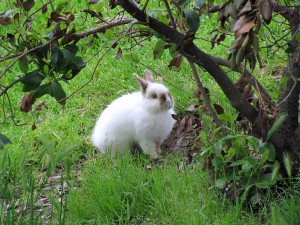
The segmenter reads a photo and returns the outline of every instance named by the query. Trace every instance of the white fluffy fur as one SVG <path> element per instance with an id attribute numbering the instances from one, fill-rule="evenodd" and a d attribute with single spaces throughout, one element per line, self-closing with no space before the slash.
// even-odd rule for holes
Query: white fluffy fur
<path id="1" fill-rule="evenodd" d="M 92 136 L 92 143 L 103 153 L 107 153 L 109 150 L 114 155 L 118 150 L 122 155 L 126 149 L 134 144 L 138 144 L 144 153 L 149 155 L 151 159 L 156 159 L 161 152 L 160 145 L 169 135 L 175 122 L 171 115 L 174 114 L 173 107 L 174 103 L 172 98 L 169 94 L 168 89 L 162 84 L 150 82 L 151 78 L 147 78 L 146 73 L 150 72 L 145 70 L 145 80 L 135 75 L 136 78 L 141 87 L 142 91 L 124 95 L 112 102 L 102 113 L 96 123 Z M 156 94 L 158 98 L 154 98 Z M 166 96 L 161 98 L 158 96 Z"/>

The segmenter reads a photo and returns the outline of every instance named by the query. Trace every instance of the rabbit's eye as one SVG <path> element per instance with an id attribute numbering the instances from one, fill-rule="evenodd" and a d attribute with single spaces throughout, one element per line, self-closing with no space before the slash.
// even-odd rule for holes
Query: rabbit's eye
<path id="1" fill-rule="evenodd" d="M 157 99 L 158 97 L 156 93 L 154 93 L 150 96 L 154 99 Z"/>

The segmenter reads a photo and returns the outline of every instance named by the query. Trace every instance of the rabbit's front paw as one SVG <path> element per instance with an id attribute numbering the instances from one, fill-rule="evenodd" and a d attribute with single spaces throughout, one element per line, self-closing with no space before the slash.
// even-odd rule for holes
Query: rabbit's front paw
<path id="1" fill-rule="evenodd" d="M 159 158 L 159 156 L 156 151 L 153 150 L 153 151 L 148 152 L 149 155 L 151 160 L 154 160 Z"/>
<path id="2" fill-rule="evenodd" d="M 157 148 L 156 151 L 157 154 L 160 155 L 162 154 L 162 152 L 161 148 Z"/>

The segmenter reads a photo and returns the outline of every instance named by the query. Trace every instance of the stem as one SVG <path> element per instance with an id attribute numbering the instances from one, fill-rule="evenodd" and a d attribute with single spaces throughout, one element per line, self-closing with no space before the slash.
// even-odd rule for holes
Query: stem
<path id="1" fill-rule="evenodd" d="M 215 111 L 212 106 L 210 101 L 203 86 L 198 74 L 195 66 L 194 63 L 189 60 L 188 61 L 190 66 L 192 70 L 194 78 L 195 78 L 197 85 L 200 91 L 202 96 L 203 96 L 203 100 L 206 107 L 212 116 L 215 121 L 217 126 L 220 127 L 221 127 L 221 131 L 224 136 L 228 135 L 227 134 L 227 133 L 223 127 L 221 122 L 218 117 Z"/>

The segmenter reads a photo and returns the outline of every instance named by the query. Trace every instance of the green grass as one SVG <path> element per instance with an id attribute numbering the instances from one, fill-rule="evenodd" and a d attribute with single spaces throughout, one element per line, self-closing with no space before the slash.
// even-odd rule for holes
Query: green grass
<path id="1" fill-rule="evenodd" d="M 115 160 L 99 157 L 89 141 L 92 129 L 99 114 L 111 101 L 125 93 L 138 90 L 138 86 L 132 75 L 133 71 L 141 75 L 146 68 L 152 70 L 156 76 L 168 86 L 175 100 L 175 109 L 178 114 L 184 114 L 187 107 L 199 101 L 190 96 L 196 86 L 187 61 L 183 61 L 182 68 L 178 71 L 168 69 L 168 64 L 171 58 L 167 51 L 158 60 L 154 60 L 152 49 L 158 39 L 145 42 L 143 47 L 127 50 L 134 44 L 128 42 L 123 45 L 123 57 L 118 61 L 114 59 L 117 49 L 111 50 L 96 69 L 92 82 L 69 99 L 64 107 L 56 103 L 54 99 L 47 95 L 38 100 L 44 100 L 49 109 L 42 108 L 45 113 L 32 112 L 25 114 L 20 111 L 20 102 L 23 96 L 21 84 L 8 91 L 17 123 L 27 123 L 27 126 L 14 126 L 6 98 L 5 101 L 7 120 L 1 127 L 1 132 L 8 137 L 13 143 L 0 150 L 0 224 L 42 224 L 46 221 L 50 224 L 197 224 L 297 224 L 300 198 L 295 186 L 288 194 L 275 199 L 270 198 L 270 207 L 266 206 L 255 212 L 247 211 L 239 204 L 235 205 L 219 196 L 219 192 L 210 185 L 214 183 L 209 177 L 206 171 L 202 171 L 200 159 L 190 165 L 185 165 L 185 154 L 173 154 L 165 158 L 158 165 L 150 163 L 146 156 L 119 157 Z M 70 85 L 62 84 L 67 94 L 71 94 L 89 80 L 103 51 L 91 58 L 107 40 L 102 37 L 95 41 L 94 46 L 89 48 L 86 45 L 90 40 L 81 40 L 79 44 L 81 55 L 87 61 L 92 59 L 76 78 L 70 81 Z M 223 95 L 220 89 L 206 72 L 199 70 L 203 85 L 211 88 L 211 102 L 223 105 L 227 114 L 231 115 L 235 112 Z M 268 57 L 267 76 L 259 78 L 272 93 L 277 98 L 278 88 L 270 75 L 277 65 L 284 63 L 284 59 Z M 53 186 L 50 191 L 45 189 L 51 178 L 58 175 L 62 176 L 61 183 L 67 182 L 68 192 L 58 199 Z M 33 209 L 44 209 L 35 205 L 42 196 L 49 198 L 53 207 L 51 211 L 51 219 L 41 218 Z M 211 51 L 209 42 L 197 40 L 198 46 L 207 52 L 214 51 L 214 55 L 226 58 L 226 47 L 217 46 Z M 216 25 L 213 19 L 203 17 L 201 35 L 209 40 L 214 36 L 210 32 Z M 13 81 L 20 72 L 17 64 L 1 80 L 1 84 L 6 85 Z M 85 8 L 85 1 L 78 1 L 71 7 Z M 38 120 L 43 120 L 33 131 L 31 125 Z M 87 22 L 81 29 L 95 25 L 91 22 Z M 229 73 L 230 78 L 237 80 L 237 74 Z M 45 18 L 41 18 L 33 23 L 45 23 Z M 257 67 L 254 72 L 258 77 L 259 71 Z M 47 35 L 48 30 L 42 30 L 43 34 Z M 86 18 L 79 18 L 79 24 Z M 2 117 L 3 111 L 1 106 L 0 111 Z M 230 38 L 225 43 L 230 44 Z M 151 170 L 146 168 L 151 164 Z M 133 61 L 132 56 L 138 59 Z M 7 65 L 6 61 L 1 67 Z"/>
<path id="2" fill-rule="evenodd" d="M 128 157 L 118 158 L 113 162 L 109 159 L 105 158 L 99 158 L 85 168 L 84 177 L 79 190 L 71 193 L 68 200 L 68 211 L 67 218 L 68 224 L 183 224 L 256 224 L 259 220 L 253 215 L 246 215 L 239 206 L 233 206 L 224 202 L 220 202 L 214 189 L 210 189 L 210 180 L 207 173 L 201 170 L 201 164 L 185 165 L 180 158 L 173 156 L 165 160 L 158 164 L 151 165 L 151 169 L 147 168 L 150 164 L 143 156 L 135 156 L 132 158 Z"/>

